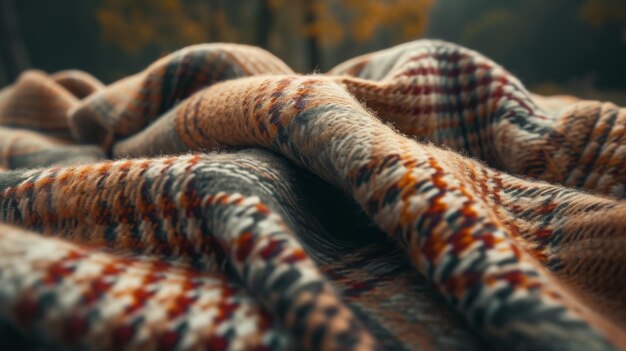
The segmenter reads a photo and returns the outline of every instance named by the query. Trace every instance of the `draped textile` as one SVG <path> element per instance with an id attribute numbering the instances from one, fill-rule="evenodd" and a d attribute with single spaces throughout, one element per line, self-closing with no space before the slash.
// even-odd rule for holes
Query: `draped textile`
<path id="1" fill-rule="evenodd" d="M 626 178 L 626 110 L 609 103 L 530 94 L 514 76 L 481 54 L 444 41 L 421 40 L 354 58 L 323 74 L 301 75 L 263 49 L 233 44 L 207 44 L 188 47 L 158 60 L 143 71 L 106 86 L 83 71 L 25 72 L 0 95 L 0 341 L 33 348 L 91 349 L 268 350 L 460 350 L 505 349 L 528 350 L 626 350 L 626 206 L 624 202 Z"/>

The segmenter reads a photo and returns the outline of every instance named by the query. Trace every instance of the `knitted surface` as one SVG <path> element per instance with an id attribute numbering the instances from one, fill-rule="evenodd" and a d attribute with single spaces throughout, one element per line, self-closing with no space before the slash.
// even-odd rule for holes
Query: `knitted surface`
<path id="1" fill-rule="evenodd" d="M 610 103 L 532 96 L 513 75 L 479 53 L 444 42 L 423 40 L 352 59 L 321 75 L 298 75 L 278 59 L 262 49 L 232 44 L 208 44 L 189 47 L 162 58 L 138 74 L 105 86 L 86 73 L 70 71 L 53 74 L 29 71 L 0 93 L 0 341 L 25 347 L 74 349 L 245 350 L 460 350 L 483 349 L 549 350 L 626 350 L 626 204 L 622 199 L 626 194 L 626 111 Z"/>

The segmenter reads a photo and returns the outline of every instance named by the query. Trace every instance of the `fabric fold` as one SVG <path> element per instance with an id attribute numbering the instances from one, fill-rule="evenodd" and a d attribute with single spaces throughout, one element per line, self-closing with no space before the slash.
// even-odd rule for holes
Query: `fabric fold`
<path id="1" fill-rule="evenodd" d="M 282 349 L 325 350 L 434 349 L 605 350 L 626 349 L 626 258 L 624 185 L 626 181 L 625 110 L 610 103 L 534 95 L 502 67 L 477 52 L 441 41 L 420 40 L 348 60 L 325 74 L 299 75 L 267 51 L 240 44 L 206 44 L 187 47 L 159 60 L 141 72 L 105 87 L 89 74 L 70 70 L 50 75 L 29 71 L 0 95 L 0 166 L 9 169 L 0 173 L 0 236 L 0 319 L 40 337 L 44 345 L 105 349 L 109 347 L 158 349 Z M 80 276 L 82 271 L 103 271 L 117 266 L 110 277 Z M 88 291 L 103 285 L 108 286 L 92 301 Z M 145 282 L 131 289 L 127 279 Z M 203 294 L 217 300 L 203 305 Z"/>

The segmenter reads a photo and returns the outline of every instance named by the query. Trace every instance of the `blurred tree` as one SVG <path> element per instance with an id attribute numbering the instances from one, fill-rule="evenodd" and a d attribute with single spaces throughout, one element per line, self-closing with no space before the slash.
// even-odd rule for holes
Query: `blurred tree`
<path id="1" fill-rule="evenodd" d="M 267 0 L 259 0 L 259 8 L 257 18 L 257 23 L 256 36 L 255 40 L 256 44 L 262 47 L 268 47 L 270 34 L 271 25 L 274 18 L 271 6 Z"/>
<path id="2" fill-rule="evenodd" d="M 219 1 L 189 1 L 167 0 L 139 0 L 130 2 L 125 0 L 105 0 L 101 8 L 97 10 L 97 18 L 103 29 L 103 41 L 117 45 L 125 52 L 131 54 L 138 54 L 148 47 L 156 47 L 162 51 L 174 50 L 179 47 L 209 40 L 209 34 L 219 35 L 220 14 L 211 12 L 211 5 L 219 4 Z"/>
<path id="3" fill-rule="evenodd" d="M 0 32 L 7 42 L 10 48 L 11 58 L 13 66 L 20 71 L 31 67 L 29 55 L 26 49 L 20 26 L 18 13 L 15 4 L 14 0 L 2 0 L 0 3 Z M 4 72 L 4 65 L 0 65 L 0 86 L 6 82 L 6 75 Z M 2 64 L 2 60 L 0 56 L 0 64 Z"/>
<path id="4" fill-rule="evenodd" d="M 434 2 L 433 0 L 408 0 L 376 1 L 342 0 L 348 13 L 352 15 L 351 26 L 351 35 L 357 40 L 361 42 L 365 42 L 371 39 L 379 29 L 384 28 L 390 31 L 396 43 L 414 39 L 422 35 L 427 28 L 429 11 Z"/>
<path id="5" fill-rule="evenodd" d="M 600 27 L 607 22 L 612 22 L 622 26 L 622 36 L 624 41 L 626 41 L 626 1 L 622 0 L 586 0 L 586 2 L 581 6 L 580 11 L 582 17 L 596 28 Z"/>
<path id="6" fill-rule="evenodd" d="M 319 17 L 320 13 L 319 9 L 325 5 L 324 3 L 314 0 L 304 0 L 304 21 L 305 27 L 306 45 L 308 50 L 309 62 L 309 68 L 315 69 L 321 65 L 320 52 L 320 39 L 324 39 L 320 35 L 316 35 L 315 29 L 324 19 Z"/>
<path id="7" fill-rule="evenodd" d="M 304 21 L 301 33 L 307 39 L 309 54 L 309 67 L 313 68 L 321 66 L 319 51 L 323 48 L 333 48 L 351 41 L 358 43 L 365 43 L 371 41 L 376 35 L 386 35 L 393 44 L 417 38 L 425 32 L 428 22 L 428 13 L 435 0 L 377 0 L 373 1 L 351 0 L 270 0 L 270 5 L 274 12 L 291 11 L 304 11 Z"/>
<path id="8" fill-rule="evenodd" d="M 304 46 L 308 52 L 308 68 L 321 67 L 321 50 L 338 46 L 350 40 L 363 44 L 382 32 L 386 32 L 394 43 L 418 37 L 426 30 L 428 11 L 434 0 L 381 0 L 371 1 L 349 0 L 259 0 L 255 2 L 256 28 L 243 21 L 240 13 L 246 1 L 196 0 L 140 0 L 131 2 L 123 0 L 103 0 L 103 4 L 97 11 L 98 20 L 102 27 L 103 39 L 118 46 L 125 52 L 138 55 L 147 48 L 155 48 L 163 52 L 194 43 L 212 41 L 231 41 L 246 42 L 272 49 L 285 50 L 291 46 L 284 41 L 304 39 Z M 281 40 L 271 40 L 276 29 Z M 279 18 L 287 18 L 279 25 L 273 20 Z M 247 33 L 256 29 L 252 36 Z M 237 4 L 242 6 L 227 5 Z"/>

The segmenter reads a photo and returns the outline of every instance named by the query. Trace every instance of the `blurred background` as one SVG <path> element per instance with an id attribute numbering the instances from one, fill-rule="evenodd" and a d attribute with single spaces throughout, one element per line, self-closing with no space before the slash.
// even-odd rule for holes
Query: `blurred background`
<path id="1" fill-rule="evenodd" d="M 205 42 L 239 42 L 264 47 L 282 59 L 299 72 L 323 72 L 350 57 L 420 38 L 440 38 L 478 50 L 504 66 L 519 77 L 533 91 L 545 94 L 572 94 L 587 98 L 609 100 L 626 105 L 626 0 L 307 0 L 0 0 L 0 87 L 9 84 L 25 69 L 36 68 L 51 72 L 69 68 L 84 69 L 107 83 L 140 70 L 159 57 L 187 45 Z"/>

